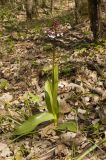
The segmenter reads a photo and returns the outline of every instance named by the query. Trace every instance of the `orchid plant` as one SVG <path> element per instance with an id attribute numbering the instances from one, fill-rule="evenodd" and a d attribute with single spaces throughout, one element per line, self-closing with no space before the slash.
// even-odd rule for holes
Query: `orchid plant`
<path id="1" fill-rule="evenodd" d="M 16 129 L 14 133 L 14 135 L 19 136 L 21 136 L 26 135 L 30 133 L 40 124 L 46 121 L 50 121 L 50 120 L 54 121 L 54 124 L 57 125 L 59 116 L 59 105 L 57 97 L 58 95 L 58 66 L 59 65 L 55 64 L 55 51 L 53 51 L 53 57 L 52 74 L 52 79 L 47 80 L 45 83 L 45 99 L 46 105 L 48 112 L 38 113 L 40 114 L 34 115 L 32 116 L 21 125 L 17 128 Z"/>
<path id="2" fill-rule="evenodd" d="M 48 111 L 49 112 L 40 113 L 36 115 L 31 116 L 31 117 L 27 120 L 20 126 L 15 130 L 14 134 L 18 136 L 23 135 L 25 135 L 31 133 L 40 123 L 51 120 L 54 120 L 55 125 L 57 125 L 59 114 L 59 105 L 57 97 L 58 85 L 58 65 L 55 65 L 53 61 L 52 77 L 52 80 L 47 80 L 45 84 L 45 98 L 46 104 Z"/>
<path id="3" fill-rule="evenodd" d="M 21 137 L 21 136 L 26 135 L 30 133 L 40 124 L 46 121 L 54 121 L 55 126 L 60 130 L 68 130 L 76 132 L 77 128 L 75 123 L 71 122 L 67 122 L 63 124 L 58 128 L 58 124 L 59 114 L 59 109 L 58 94 L 58 73 L 58 66 L 55 62 L 56 57 L 55 52 L 55 48 L 53 48 L 53 56 L 52 73 L 52 78 L 46 81 L 45 84 L 45 99 L 46 105 L 48 112 L 38 113 L 40 114 L 33 115 L 21 125 L 15 130 L 14 135 Z M 52 36 L 52 32 L 48 32 L 48 38 L 52 39 L 53 40 L 56 38 L 54 37 Z M 56 37 L 58 36 L 56 30 L 55 31 L 55 35 Z M 33 94 L 34 103 L 36 99 L 36 94 L 34 99 L 34 96 Z M 60 26 L 56 23 L 52 24 L 56 26 Z"/>

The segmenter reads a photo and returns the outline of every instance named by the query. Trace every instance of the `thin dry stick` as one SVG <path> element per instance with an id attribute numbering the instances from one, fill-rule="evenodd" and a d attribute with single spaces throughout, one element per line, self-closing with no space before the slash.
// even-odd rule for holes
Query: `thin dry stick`
<path id="1" fill-rule="evenodd" d="M 44 160 L 46 158 L 47 154 L 48 154 L 54 151 L 56 147 L 51 148 L 49 151 L 46 151 L 48 152 L 42 155 L 41 156 L 40 160 Z"/>
<path id="2" fill-rule="evenodd" d="M 106 141 L 106 138 L 105 138 L 101 140 L 97 143 L 96 143 L 87 150 L 80 156 L 78 156 L 80 157 L 74 160 L 83 160 L 84 157 L 88 155 L 88 154 L 94 150 L 100 145 Z"/>

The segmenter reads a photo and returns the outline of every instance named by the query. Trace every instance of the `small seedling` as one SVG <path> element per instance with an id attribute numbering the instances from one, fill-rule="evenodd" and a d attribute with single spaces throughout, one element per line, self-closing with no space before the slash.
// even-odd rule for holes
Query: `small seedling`
<path id="1" fill-rule="evenodd" d="M 9 87 L 9 82 L 5 79 L 0 79 L 0 89 L 5 89 L 6 91 Z"/>

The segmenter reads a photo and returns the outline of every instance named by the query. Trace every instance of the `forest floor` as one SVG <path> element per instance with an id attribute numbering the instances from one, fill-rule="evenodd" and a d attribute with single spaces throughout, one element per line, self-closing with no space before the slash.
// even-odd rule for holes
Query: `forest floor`
<path id="1" fill-rule="evenodd" d="M 89 27 L 89 21 L 86 20 L 78 25 L 70 25 L 68 22 L 70 18 L 69 16 L 58 17 L 61 25 L 60 30 L 62 33 L 64 29 L 63 36 L 52 40 L 45 33 L 51 25 L 55 18 L 42 21 L 37 20 L 37 23 L 27 24 L 24 20 L 24 15 L 16 16 L 8 10 L 9 11 L 4 11 L 5 14 L 4 19 L 2 15 L 3 15 L 3 9 L 0 15 L 3 18 L 0 24 L 0 160 L 22 160 L 20 159 L 29 160 L 74 160 L 74 158 L 80 155 L 89 148 L 106 136 L 106 41 L 102 40 L 96 44 L 91 40 L 92 36 Z M 77 132 L 71 132 L 67 129 L 64 131 L 56 130 L 53 123 L 45 123 L 44 125 L 40 125 L 37 130 L 33 133 L 15 140 L 12 136 L 15 128 L 32 114 L 45 111 L 46 110 L 45 106 L 44 95 L 44 83 L 51 75 L 52 53 L 51 48 L 51 44 L 54 46 L 56 55 L 56 61 L 59 66 L 59 85 L 58 94 L 60 105 L 60 121 L 69 121 L 73 120 L 77 122 Z M 106 142 L 104 142 L 94 150 L 87 155 L 83 160 L 106 160 Z M 36 103 L 29 97 L 29 93 L 33 93 L 40 100 Z M 21 18 L 22 22 L 18 22 Z"/>

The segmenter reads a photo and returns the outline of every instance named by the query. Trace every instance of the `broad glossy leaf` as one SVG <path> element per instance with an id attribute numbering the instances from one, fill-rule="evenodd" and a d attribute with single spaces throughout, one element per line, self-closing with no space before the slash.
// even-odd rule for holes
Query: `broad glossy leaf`
<path id="1" fill-rule="evenodd" d="M 67 130 L 71 132 L 77 132 L 78 127 L 77 129 L 77 123 L 74 121 L 67 121 L 69 122 L 64 122 L 64 123 L 59 125 L 57 128 L 59 130 L 63 130 L 61 131 L 66 130 Z"/>
<path id="2" fill-rule="evenodd" d="M 41 123 L 47 121 L 55 119 L 54 118 L 53 114 L 46 112 L 44 113 L 42 113 L 32 116 L 27 120 L 20 126 L 15 130 L 14 135 L 26 135 L 30 133 L 32 131 Z"/>
<path id="3" fill-rule="evenodd" d="M 45 99 L 47 108 L 50 113 L 52 113 L 52 108 L 50 100 L 50 97 L 47 91 L 45 91 Z"/>
<path id="4" fill-rule="evenodd" d="M 57 118 L 59 111 L 59 104 L 57 99 L 58 85 L 58 66 L 56 65 L 54 65 L 52 76 L 52 83 L 51 81 L 47 81 L 45 84 L 45 99 L 47 106 L 49 112 L 54 114 L 55 119 L 57 119 Z"/>
<path id="5" fill-rule="evenodd" d="M 52 90 L 52 85 L 51 81 L 46 81 L 45 86 L 45 99 L 48 111 L 51 113 L 53 113 L 53 103 Z"/>

